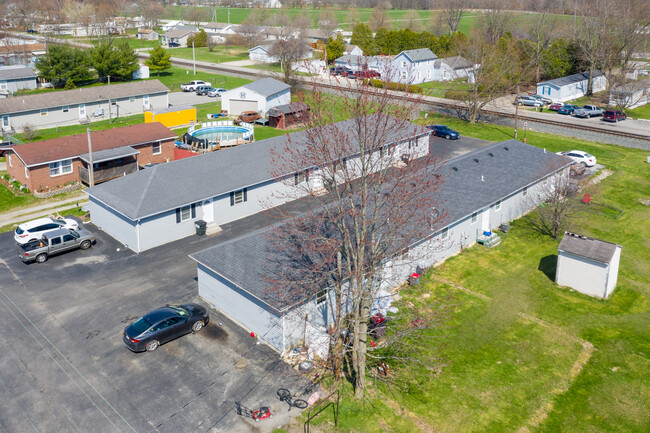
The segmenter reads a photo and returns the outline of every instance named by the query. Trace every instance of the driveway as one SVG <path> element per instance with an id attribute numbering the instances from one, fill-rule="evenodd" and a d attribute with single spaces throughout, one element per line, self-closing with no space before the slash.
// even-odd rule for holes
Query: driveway
<path id="1" fill-rule="evenodd" d="M 169 104 L 172 106 L 187 105 L 191 105 L 191 106 L 208 103 L 212 102 L 215 103 L 215 110 L 216 108 L 216 104 L 220 102 L 220 98 L 216 97 L 209 97 L 205 95 L 201 96 L 198 95 L 194 92 L 184 92 L 169 92 Z M 200 121 L 203 119 L 197 119 Z"/>
<path id="2" fill-rule="evenodd" d="M 447 161 L 451 159 L 488 145 L 493 142 L 480 139 L 462 136 L 461 136 L 456 140 L 448 140 L 444 138 L 433 136 L 430 137 L 429 153 L 437 158 L 441 158 L 442 161 Z"/>
<path id="3" fill-rule="evenodd" d="M 0 431 L 81 432 L 247 432 L 268 431 L 287 422 L 289 414 L 298 415 L 297 409 L 290 412 L 277 399 L 276 390 L 282 386 L 300 394 L 308 383 L 279 359 L 278 354 L 252 337 L 243 329 L 212 310 L 210 324 L 199 333 L 185 336 L 164 345 L 153 353 L 131 353 L 122 342 L 122 329 L 145 312 L 168 303 L 202 302 L 196 296 L 196 264 L 187 257 L 188 253 L 208 246 L 214 239 L 193 237 L 136 255 L 93 226 L 87 225 L 98 241 L 89 251 L 80 250 L 53 257 L 43 264 L 24 265 L 16 256 L 12 233 L 0 234 L 0 321 L 3 327 L 0 337 L 0 400 Z M 235 401 L 252 408 L 266 405 L 272 407 L 275 417 L 257 424 L 236 414 Z"/>

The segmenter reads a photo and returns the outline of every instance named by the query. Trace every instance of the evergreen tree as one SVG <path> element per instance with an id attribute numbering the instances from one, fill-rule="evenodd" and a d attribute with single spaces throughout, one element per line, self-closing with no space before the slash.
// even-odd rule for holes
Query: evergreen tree
<path id="1" fill-rule="evenodd" d="M 38 59 L 36 63 L 36 67 L 41 77 L 51 82 L 55 87 L 72 86 L 91 80 L 94 76 L 90 69 L 90 61 L 88 53 L 78 48 L 63 44 L 50 44 L 45 55 Z"/>
<path id="2" fill-rule="evenodd" d="M 118 60 L 118 54 L 113 45 L 112 41 L 102 40 L 96 47 L 92 48 L 89 52 L 91 64 L 97 73 L 98 77 L 102 80 L 109 76 L 113 76 Z"/>
<path id="3" fill-rule="evenodd" d="M 368 25 L 364 23 L 359 23 L 354 26 L 352 35 L 350 43 L 354 45 L 358 45 L 364 53 L 366 55 L 374 55 L 376 50 L 375 49 L 375 42 L 372 31 Z"/>
<path id="4" fill-rule="evenodd" d="M 150 56 L 144 63 L 157 73 L 159 76 L 159 72 L 168 69 L 172 66 L 171 60 L 171 54 L 166 51 L 161 45 L 157 45 L 156 47 L 149 52 Z"/>
<path id="5" fill-rule="evenodd" d="M 579 63 L 578 47 L 574 44 L 564 39 L 558 39 L 549 46 L 542 56 L 542 79 L 552 79 L 569 75 L 576 73 Z"/>
<path id="6" fill-rule="evenodd" d="M 395 54 L 397 44 L 396 41 L 396 32 L 390 31 L 383 27 L 378 29 L 375 36 L 375 41 L 376 47 L 378 54 L 386 55 Z"/>
<path id="7" fill-rule="evenodd" d="M 101 41 L 99 45 L 90 50 L 90 57 L 92 65 L 95 69 L 100 79 L 107 79 L 109 76 L 118 80 L 127 81 L 131 80 L 134 72 L 138 70 L 139 66 L 139 62 L 135 51 L 131 48 L 126 39 L 119 40 Z"/>
<path id="8" fill-rule="evenodd" d="M 341 34 L 338 32 L 336 39 L 335 39 L 330 36 L 327 40 L 326 46 L 327 56 L 327 61 L 331 63 L 336 59 L 342 56 L 345 51 L 345 42 Z"/>
<path id="9" fill-rule="evenodd" d="M 195 48 L 202 47 L 206 47 L 208 44 L 208 34 L 202 29 L 198 32 L 190 35 L 187 40 L 187 46 L 191 48 L 193 43 Z"/>
<path id="10" fill-rule="evenodd" d="M 112 75 L 123 81 L 127 81 L 132 80 L 134 74 L 139 68 L 139 60 L 135 51 L 129 44 L 126 39 L 121 39 L 116 45 L 117 58 L 116 67 Z"/>

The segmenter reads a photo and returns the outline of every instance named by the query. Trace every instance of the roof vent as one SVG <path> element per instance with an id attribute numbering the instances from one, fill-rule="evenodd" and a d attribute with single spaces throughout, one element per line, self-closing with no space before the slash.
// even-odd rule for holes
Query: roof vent
<path id="1" fill-rule="evenodd" d="M 495 156 L 494 155 L 494 154 L 490 152 L 487 154 L 491 157 Z"/>
<path id="2" fill-rule="evenodd" d="M 481 181 L 484 182 L 485 180 L 484 179 L 484 175 L 481 175 Z"/>
<path id="3" fill-rule="evenodd" d="M 479 163 L 479 160 L 476 158 L 472 159 L 475 161 L 473 162 Z"/>
<path id="4" fill-rule="evenodd" d="M 458 171 L 458 168 L 457 167 L 453 167 L 451 168 L 455 171 Z"/>
<path id="5" fill-rule="evenodd" d="M 506 146 L 503 147 L 505 151 L 508 151 L 510 149 Z"/>

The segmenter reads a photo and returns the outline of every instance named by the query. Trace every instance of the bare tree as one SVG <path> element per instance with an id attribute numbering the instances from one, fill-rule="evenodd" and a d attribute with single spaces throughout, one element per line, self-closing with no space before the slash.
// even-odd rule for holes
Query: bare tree
<path id="1" fill-rule="evenodd" d="M 261 29 L 259 26 L 251 24 L 242 24 L 237 27 L 236 31 L 236 35 L 234 35 L 234 44 L 247 46 L 248 48 L 252 48 L 258 45 L 263 40 L 263 36 L 261 33 Z"/>
<path id="2" fill-rule="evenodd" d="M 441 16 L 442 18 L 449 28 L 449 32 L 450 34 L 457 31 L 459 27 L 460 22 L 465 14 L 468 8 L 468 0 L 445 0 L 442 7 Z"/>
<path id="3" fill-rule="evenodd" d="M 160 18 L 163 16 L 164 10 L 162 6 L 158 3 L 145 0 L 141 0 L 138 9 L 140 14 L 143 18 L 145 26 L 152 29 L 158 26 Z"/>
<path id="4" fill-rule="evenodd" d="M 403 23 L 403 28 L 408 28 L 415 32 L 419 32 L 423 30 L 423 24 L 420 16 L 417 11 L 413 10 L 409 10 L 404 16 L 402 21 Z"/>
<path id="5" fill-rule="evenodd" d="M 291 38 L 279 39 L 272 45 L 269 51 L 269 55 L 276 57 L 279 59 L 285 83 L 289 83 L 295 72 L 295 63 L 304 59 L 309 51 L 309 48 L 301 38 L 291 37 Z"/>
<path id="6" fill-rule="evenodd" d="M 331 9 L 326 9 L 318 15 L 318 28 L 328 33 L 333 31 L 339 26 L 339 22 L 334 13 Z"/>
<path id="7" fill-rule="evenodd" d="M 328 325 L 331 339 L 330 359 L 338 376 L 346 370 L 354 384 L 356 398 L 363 398 L 366 390 L 367 369 L 387 360 L 407 365 L 416 362 L 417 345 L 435 345 L 423 329 L 442 323 L 434 317 L 439 311 L 420 311 L 404 306 L 394 332 L 389 337 L 391 349 L 384 351 L 370 344 L 372 331 L 368 326 L 372 306 L 381 295 L 381 289 L 396 285 L 392 270 L 402 266 L 409 267 L 421 260 L 420 254 L 433 254 L 434 248 L 421 253 L 411 248 L 415 241 L 433 236 L 446 216 L 438 194 L 445 180 L 439 173 L 439 161 L 422 155 L 428 153 L 428 132 L 406 121 L 412 108 L 409 102 L 397 99 L 387 90 L 350 82 L 335 99 L 315 86 L 310 95 L 311 114 L 307 131 L 294 143 L 291 137 L 274 151 L 274 171 L 277 177 L 286 180 L 287 194 L 293 197 L 302 196 L 309 204 L 309 211 L 275 228 L 269 239 L 287 260 L 267 259 L 269 290 L 287 300 L 305 298 L 330 292 L 328 308 L 333 318 Z M 273 216 L 286 217 L 295 212 L 290 207 L 271 212 Z M 331 123 L 341 117 L 350 119 L 341 125 Z M 436 362 L 420 355 L 419 360 L 424 363 Z M 437 245 L 435 235 L 430 245 Z M 288 178 L 285 173 L 297 173 Z M 340 368 L 346 362 L 349 368 Z"/>
<path id="8" fill-rule="evenodd" d="M 582 192 L 577 182 L 570 180 L 569 169 L 555 176 L 544 179 L 541 186 L 535 191 L 530 193 L 530 200 L 535 209 L 527 220 L 529 227 L 541 234 L 557 239 L 565 232 L 576 219 L 584 214 L 585 206 L 579 198 Z"/>
<path id="9" fill-rule="evenodd" d="M 484 38 L 490 43 L 496 44 L 497 41 L 508 31 L 513 19 L 513 14 L 509 11 L 503 10 L 503 3 L 499 0 L 490 0 L 486 2 L 487 4 L 487 8 L 483 16 L 480 17 L 479 22 Z"/>
<path id="10" fill-rule="evenodd" d="M 550 45 L 554 37 L 556 22 L 555 18 L 546 14 L 540 14 L 530 21 L 526 28 L 527 39 L 523 41 L 522 46 L 529 63 L 528 67 L 534 69 L 534 77 L 535 83 L 540 82 L 543 55 Z"/>
<path id="11" fill-rule="evenodd" d="M 509 38 L 504 38 L 495 43 L 489 42 L 479 34 L 461 43 L 459 50 L 462 56 L 472 64 L 468 72 L 469 89 L 455 92 L 457 98 L 462 101 L 465 107 L 465 117 L 471 123 L 475 123 L 478 119 L 480 111 L 486 104 L 498 97 L 511 93 L 515 88 L 519 80 L 521 68 L 519 64 L 516 44 Z"/>
<path id="12" fill-rule="evenodd" d="M 383 4 L 382 4 L 374 8 L 368 23 L 372 30 L 376 32 L 379 28 L 383 28 L 390 29 L 392 25 L 391 21 L 386 12 Z"/>

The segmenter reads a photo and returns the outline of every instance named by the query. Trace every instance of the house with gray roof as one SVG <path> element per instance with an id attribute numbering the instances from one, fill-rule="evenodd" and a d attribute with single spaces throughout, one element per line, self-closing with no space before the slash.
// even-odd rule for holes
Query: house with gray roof
<path id="1" fill-rule="evenodd" d="M 439 226 L 432 228 L 424 237 L 413 239 L 407 250 L 385 263 L 382 273 L 387 279 L 387 288 L 396 286 L 405 281 L 419 266 L 426 268 L 443 261 L 460 250 L 477 242 L 482 234 L 523 215 L 538 204 L 543 191 L 559 177 L 568 177 L 569 159 L 514 140 L 493 144 L 447 161 L 438 172 L 445 181 L 437 192 L 436 203 L 440 203 L 439 213 L 444 216 Z M 270 233 L 278 231 L 279 223 L 192 254 L 191 258 L 197 262 L 198 292 L 200 296 L 243 327 L 254 333 L 279 352 L 283 352 L 302 341 L 306 334 L 317 335 L 319 330 L 326 330 L 331 323 L 336 291 L 318 286 L 310 293 L 303 290 L 274 290 L 273 281 L 284 281 L 283 271 L 299 260 L 288 256 L 288 248 L 280 248 Z M 307 281 L 297 280 L 296 285 L 303 288 L 315 286 Z M 402 236 L 409 238 L 407 227 Z"/>
<path id="2" fill-rule="evenodd" d="M 138 114 L 152 109 L 168 107 L 168 95 L 169 89 L 159 81 L 155 79 L 143 81 L 132 81 L 127 83 L 88 87 L 64 91 L 55 91 L 0 99 L 0 126 L 3 130 L 12 131 L 21 131 L 26 124 L 38 129 L 74 124 L 87 123 L 92 121 L 108 119 L 110 109 L 110 116 L 114 118 Z"/>
<path id="3" fill-rule="evenodd" d="M 459 79 L 468 79 L 472 76 L 475 65 L 461 56 L 455 56 L 453 57 L 443 58 L 434 60 L 433 67 L 433 81 L 447 81 Z"/>
<path id="4" fill-rule="evenodd" d="M 425 82 L 433 81 L 433 72 L 434 62 L 438 57 L 428 48 L 406 50 L 401 52 L 394 58 L 392 63 L 391 80 L 397 82 L 408 84 L 417 84 Z"/>
<path id="5" fill-rule="evenodd" d="M 31 68 L 20 65 L 13 65 L 0 67 L 0 97 L 2 97 L 22 89 L 27 89 L 29 90 L 37 88 L 37 76 Z"/>
<path id="6" fill-rule="evenodd" d="M 245 111 L 256 111 L 263 115 L 275 106 L 287 104 L 291 103 L 291 86 L 287 84 L 272 78 L 264 78 L 237 88 L 229 90 L 221 94 L 221 108 L 232 115 L 238 115 Z"/>
<path id="7" fill-rule="evenodd" d="M 293 133 L 155 166 L 102 184 L 85 190 L 89 197 L 93 223 L 137 253 L 195 234 L 195 221 L 200 219 L 207 222 L 209 226 L 219 226 L 295 199 L 295 184 L 306 182 L 315 189 L 325 188 L 319 167 L 307 167 L 299 173 L 288 173 L 280 177 L 273 161 L 275 155 L 284 150 L 290 139 L 291 146 L 297 148 L 308 144 L 309 136 L 306 131 Z M 381 138 L 383 147 L 392 146 L 404 153 L 423 157 L 428 151 L 429 129 L 393 118 L 388 122 L 395 122 L 392 132 Z M 330 129 L 332 134 L 348 134 L 353 125 L 352 119 L 320 127 Z M 309 169 L 309 176 L 304 175 Z"/>
<path id="8" fill-rule="evenodd" d="M 177 26 L 163 34 L 161 38 L 163 45 L 172 46 L 179 46 L 183 47 L 187 46 L 187 40 L 190 35 L 199 31 L 195 26 Z"/>
<path id="9" fill-rule="evenodd" d="M 550 98 L 554 101 L 563 102 L 579 98 L 583 96 L 587 93 L 588 88 L 589 72 L 575 74 L 568 76 L 537 83 L 537 94 L 543 96 Z M 607 86 L 607 78 L 598 70 L 593 71 L 593 81 L 592 88 L 594 93 L 600 92 L 605 90 Z"/>
<path id="10" fill-rule="evenodd" d="M 607 299 L 614 290 L 616 285 L 622 247 L 620 245 L 566 231 L 558 248 L 558 254 L 556 272 L 556 281 L 558 285 L 570 287 L 582 293 L 603 299 Z"/>

